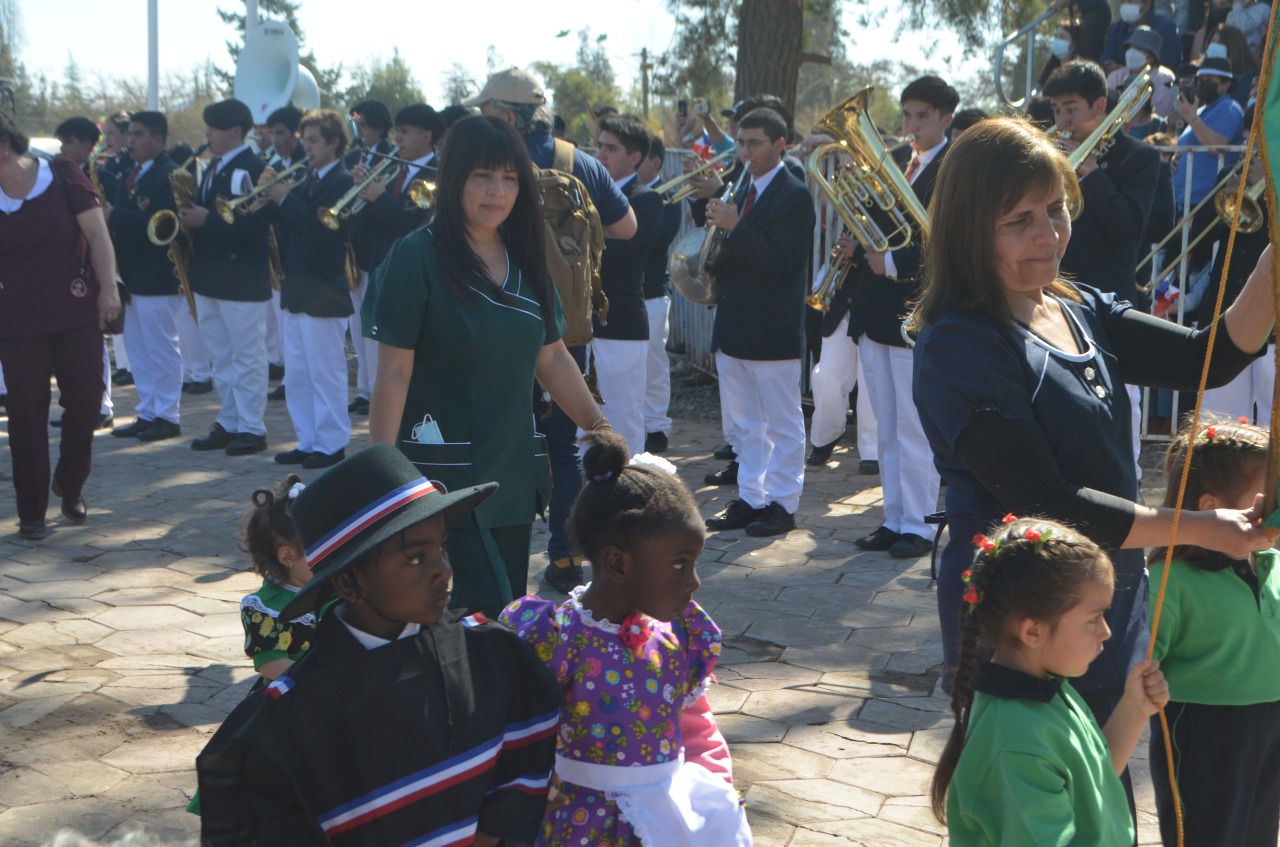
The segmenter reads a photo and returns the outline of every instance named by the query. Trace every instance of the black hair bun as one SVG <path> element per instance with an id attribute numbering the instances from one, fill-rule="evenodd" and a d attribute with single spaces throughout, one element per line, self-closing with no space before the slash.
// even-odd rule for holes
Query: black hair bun
<path id="1" fill-rule="evenodd" d="M 631 452 L 625 438 L 612 429 L 603 429 L 585 433 L 581 441 L 589 446 L 583 458 L 584 477 L 590 482 L 607 482 L 616 479 L 621 472 L 630 462 Z"/>

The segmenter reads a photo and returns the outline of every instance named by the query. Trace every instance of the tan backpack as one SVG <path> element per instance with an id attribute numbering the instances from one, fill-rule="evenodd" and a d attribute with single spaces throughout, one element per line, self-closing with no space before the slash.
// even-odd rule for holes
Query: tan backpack
<path id="1" fill-rule="evenodd" d="M 592 315 L 597 314 L 602 324 L 607 320 L 608 302 L 602 289 L 600 267 L 604 243 L 604 234 L 599 215 L 583 183 L 573 175 L 574 146 L 562 139 L 555 139 L 555 155 L 551 168 L 534 168 L 542 196 L 547 265 L 560 299 L 567 323 L 563 340 L 568 347 L 589 343 L 593 338 Z"/>

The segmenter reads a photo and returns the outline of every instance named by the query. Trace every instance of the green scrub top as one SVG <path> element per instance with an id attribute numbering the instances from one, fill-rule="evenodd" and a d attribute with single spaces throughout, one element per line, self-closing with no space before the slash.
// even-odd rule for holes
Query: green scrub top
<path id="1" fill-rule="evenodd" d="M 536 365 L 543 346 L 561 339 L 566 324 L 558 298 L 548 321 L 534 291 L 511 260 L 501 294 L 492 283 L 477 276 L 471 282 L 471 295 L 461 302 L 448 288 L 436 255 L 432 225 L 399 239 L 372 275 L 362 309 L 363 334 L 376 342 L 415 351 L 413 370 L 396 444 L 427 478 L 449 490 L 495 480 L 501 487 L 473 513 L 480 528 L 530 524 L 550 495 L 550 467 L 544 438 L 535 431 L 532 407 Z M 438 424 L 442 443 L 423 443 L 413 437 L 413 430 L 428 414 Z"/>

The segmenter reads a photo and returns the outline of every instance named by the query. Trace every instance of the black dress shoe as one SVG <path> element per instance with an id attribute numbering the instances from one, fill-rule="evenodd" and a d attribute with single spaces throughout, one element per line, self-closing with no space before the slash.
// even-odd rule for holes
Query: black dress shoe
<path id="1" fill-rule="evenodd" d="M 860 460 L 858 467 L 858 475 L 878 475 L 880 471 L 878 460 Z"/>
<path id="2" fill-rule="evenodd" d="M 163 440 L 181 435 L 181 429 L 179 424 L 163 419 L 156 419 L 148 427 L 137 434 L 136 438 L 140 441 L 149 442 Z"/>
<path id="3" fill-rule="evenodd" d="M 268 375 L 269 381 L 277 381 L 283 379 L 285 370 L 283 365 L 269 364 L 268 367 Z"/>
<path id="4" fill-rule="evenodd" d="M 758 537 L 765 537 L 783 535 L 796 527 L 794 514 L 787 512 L 781 505 L 774 503 L 770 503 L 760 511 L 760 516 L 745 527 L 746 534 Z"/>
<path id="5" fill-rule="evenodd" d="M 134 380 L 131 372 L 127 369 L 117 369 L 114 373 L 111 378 L 113 385 L 121 386 L 125 386 L 134 384 Z"/>
<path id="6" fill-rule="evenodd" d="M 707 474 L 704 478 L 705 484 L 711 486 L 736 485 L 738 480 L 738 474 L 739 466 L 737 461 L 730 461 L 726 467 L 718 471 Z"/>
<path id="7" fill-rule="evenodd" d="M 813 447 L 806 459 L 806 465 L 811 466 L 824 466 L 830 459 L 833 453 L 834 449 L 838 444 L 841 439 L 838 439 L 826 445 Z"/>
<path id="8" fill-rule="evenodd" d="M 289 465 L 300 465 L 313 454 L 296 448 L 289 451 L 277 453 L 274 458 L 275 463 Z"/>
<path id="9" fill-rule="evenodd" d="M 555 560 L 544 569 L 543 578 L 547 584 L 562 594 L 567 595 L 577 586 L 585 584 L 585 578 L 580 559 L 576 557 L 568 557 Z"/>
<path id="10" fill-rule="evenodd" d="M 61 510 L 63 515 L 69 520 L 77 524 L 84 523 L 87 517 L 87 507 L 85 499 L 81 494 L 73 497 L 63 497 L 61 503 Z"/>
<path id="11" fill-rule="evenodd" d="M 345 448 L 330 454 L 326 454 L 317 452 L 309 455 L 301 464 L 302 468 L 307 469 L 322 469 L 330 467 L 337 464 L 345 458 Z"/>
<path id="12" fill-rule="evenodd" d="M 931 542 L 921 536 L 910 533 L 904 533 L 899 538 L 889 549 L 890 555 L 896 558 L 918 558 L 930 552 L 933 546 Z"/>
<path id="13" fill-rule="evenodd" d="M 238 437 L 239 433 L 229 432 L 219 423 L 215 422 L 206 436 L 194 440 L 191 444 L 192 450 L 203 451 L 208 451 L 224 449 Z"/>
<path id="14" fill-rule="evenodd" d="M 198 395 L 210 393 L 213 389 L 213 385 L 212 380 L 206 380 L 187 383 L 183 385 L 183 392 L 192 395 Z"/>
<path id="15" fill-rule="evenodd" d="M 887 551 L 900 539 L 900 535 L 884 526 L 881 526 L 868 535 L 855 540 L 854 544 L 861 549 L 871 551 Z"/>
<path id="16" fill-rule="evenodd" d="M 349 413 L 365 415 L 369 414 L 369 406 L 370 402 L 367 398 L 361 397 L 357 397 L 349 403 L 348 408 Z"/>
<path id="17" fill-rule="evenodd" d="M 285 400 L 285 385 L 281 383 L 274 389 L 268 393 L 268 400 L 277 401 L 281 401 Z"/>
<path id="18" fill-rule="evenodd" d="M 150 427 L 157 421 L 150 419 L 138 418 L 131 424 L 125 427 L 113 429 L 112 434 L 114 437 L 127 438 L 135 438 Z"/>
<path id="19" fill-rule="evenodd" d="M 712 455 L 714 459 L 725 461 L 735 460 L 737 455 L 732 445 L 725 444 L 715 450 Z"/>
<path id="20" fill-rule="evenodd" d="M 742 500 L 735 499 L 729 503 L 725 509 L 711 518 L 705 521 L 706 528 L 715 531 L 741 529 L 746 527 L 758 519 L 763 515 L 764 510 L 754 508 Z"/>
<path id="21" fill-rule="evenodd" d="M 645 451 L 654 454 L 660 454 L 665 452 L 669 446 L 669 440 L 667 435 L 662 432 L 646 433 L 645 446 Z"/>
<path id="22" fill-rule="evenodd" d="M 44 538 L 46 533 L 45 525 L 44 521 L 32 521 L 28 522 L 19 522 L 18 536 L 25 540 L 39 540 Z"/>
<path id="23" fill-rule="evenodd" d="M 265 435 L 256 435 L 249 433 L 240 433 L 226 446 L 225 453 L 230 456 L 242 456 L 255 454 L 267 450 L 267 444 Z"/>

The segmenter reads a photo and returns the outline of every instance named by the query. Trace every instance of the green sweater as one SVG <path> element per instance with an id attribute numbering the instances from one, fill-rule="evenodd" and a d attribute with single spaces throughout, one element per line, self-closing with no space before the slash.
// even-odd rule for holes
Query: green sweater
<path id="1" fill-rule="evenodd" d="M 1245 705 L 1280 701 L 1280 578 L 1276 566 L 1280 553 L 1272 549 L 1256 555 L 1255 566 L 1260 591 L 1257 597 L 1232 566 L 1211 572 L 1177 560 L 1173 563 L 1156 636 L 1154 656 L 1160 661 L 1173 701 L 1209 705 Z M 1162 563 L 1150 568 L 1149 615 L 1153 616 L 1164 568 Z"/>
<path id="2" fill-rule="evenodd" d="M 951 847 L 996 847 L 1000 845 L 1041 845 L 1093 847 L 1130 847 L 1135 833 L 1123 786 L 1112 769 L 1109 749 L 1088 707 L 1066 680 L 1044 680 L 988 663 L 980 671 L 966 742 L 948 791 L 947 821 Z"/>

